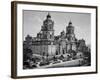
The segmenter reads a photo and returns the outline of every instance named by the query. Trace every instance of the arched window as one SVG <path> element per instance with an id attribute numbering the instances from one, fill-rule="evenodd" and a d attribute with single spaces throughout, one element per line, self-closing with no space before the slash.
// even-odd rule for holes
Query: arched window
<path id="1" fill-rule="evenodd" d="M 63 54 L 65 54 L 64 48 L 63 50 Z"/>
<path id="2" fill-rule="evenodd" d="M 45 52 L 43 52 L 43 56 L 45 56 Z"/>

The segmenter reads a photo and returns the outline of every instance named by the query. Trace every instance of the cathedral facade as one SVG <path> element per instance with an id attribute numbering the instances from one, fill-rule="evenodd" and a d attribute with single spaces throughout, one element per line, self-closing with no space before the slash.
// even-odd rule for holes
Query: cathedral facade
<path id="1" fill-rule="evenodd" d="M 52 56 L 56 55 L 67 54 L 71 52 L 72 51 L 76 52 L 79 48 L 78 49 L 79 43 L 75 36 L 74 29 L 75 29 L 74 26 L 73 27 L 71 20 L 66 27 L 66 32 L 63 30 L 59 35 L 55 36 L 54 33 L 55 32 L 54 27 L 54 21 L 52 19 L 50 14 L 49 13 L 46 17 L 46 18 L 43 22 L 43 26 L 42 24 L 41 29 L 39 33 L 38 32 L 36 37 L 33 37 L 27 36 L 25 42 L 24 40 L 24 44 L 28 44 L 27 43 L 29 44 L 23 47 L 27 47 L 31 49 L 33 54 L 38 54 L 44 56 Z"/>

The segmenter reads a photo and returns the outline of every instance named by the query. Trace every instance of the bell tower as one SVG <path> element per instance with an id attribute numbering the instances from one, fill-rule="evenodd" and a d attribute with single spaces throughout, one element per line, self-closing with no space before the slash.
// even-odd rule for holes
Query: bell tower
<path id="1" fill-rule="evenodd" d="M 66 36 L 68 40 L 72 42 L 75 41 L 75 37 L 74 30 L 74 25 L 73 27 L 71 20 L 66 28 Z"/>
<path id="2" fill-rule="evenodd" d="M 41 29 L 41 30 L 43 34 L 43 39 L 54 40 L 54 21 L 52 21 L 51 16 L 48 12 L 48 15 L 47 15 L 45 20 L 43 21 L 43 25 Z"/>

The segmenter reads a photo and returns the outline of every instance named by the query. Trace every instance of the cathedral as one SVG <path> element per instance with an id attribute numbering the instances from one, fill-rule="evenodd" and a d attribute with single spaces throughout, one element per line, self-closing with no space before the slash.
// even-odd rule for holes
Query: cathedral
<path id="1" fill-rule="evenodd" d="M 66 27 L 66 32 L 64 31 L 62 31 L 59 35 L 55 36 L 54 33 L 55 32 L 54 27 L 54 21 L 52 19 L 50 14 L 48 12 L 48 16 L 47 14 L 45 21 L 44 19 L 43 24 L 41 27 L 41 29 L 39 33 L 38 32 L 36 37 L 32 37 L 28 35 L 25 40 L 24 43 L 24 48 L 27 47 L 31 49 L 33 54 L 38 54 L 42 56 L 53 56 L 57 55 L 66 54 L 70 53 L 72 51 L 76 52 L 80 49 L 79 46 L 81 45 L 79 45 L 82 41 L 82 40 L 80 40 L 80 43 L 78 41 L 76 37 L 75 36 L 74 29 L 75 29 L 71 21 L 69 21 L 68 25 Z M 84 41 L 83 39 L 83 41 L 83 43 Z M 84 44 L 85 46 L 85 43 Z M 28 45 L 25 45 L 26 44 Z"/>

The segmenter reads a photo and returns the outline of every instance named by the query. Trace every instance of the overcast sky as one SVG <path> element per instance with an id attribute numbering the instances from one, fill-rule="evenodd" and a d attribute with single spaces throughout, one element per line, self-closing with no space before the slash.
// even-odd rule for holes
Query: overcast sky
<path id="1" fill-rule="evenodd" d="M 75 35 L 77 39 L 84 39 L 86 42 L 86 44 L 90 44 L 91 42 L 90 43 L 91 39 L 91 15 L 88 13 L 75 13 L 65 12 L 67 13 L 63 12 L 49 12 L 53 21 L 54 21 L 54 25 L 55 35 L 59 35 L 61 31 L 64 31 L 62 30 L 66 31 L 66 25 L 67 27 L 70 20 L 71 20 L 73 25 L 75 28 Z M 48 13 L 48 11 L 46 12 L 47 11 L 43 12 L 45 11 L 37 11 L 23 10 L 23 37 L 25 38 L 28 34 L 34 37 L 36 37 L 37 33 L 40 31 L 42 24 L 43 26 L 43 21 L 45 20 Z"/>

